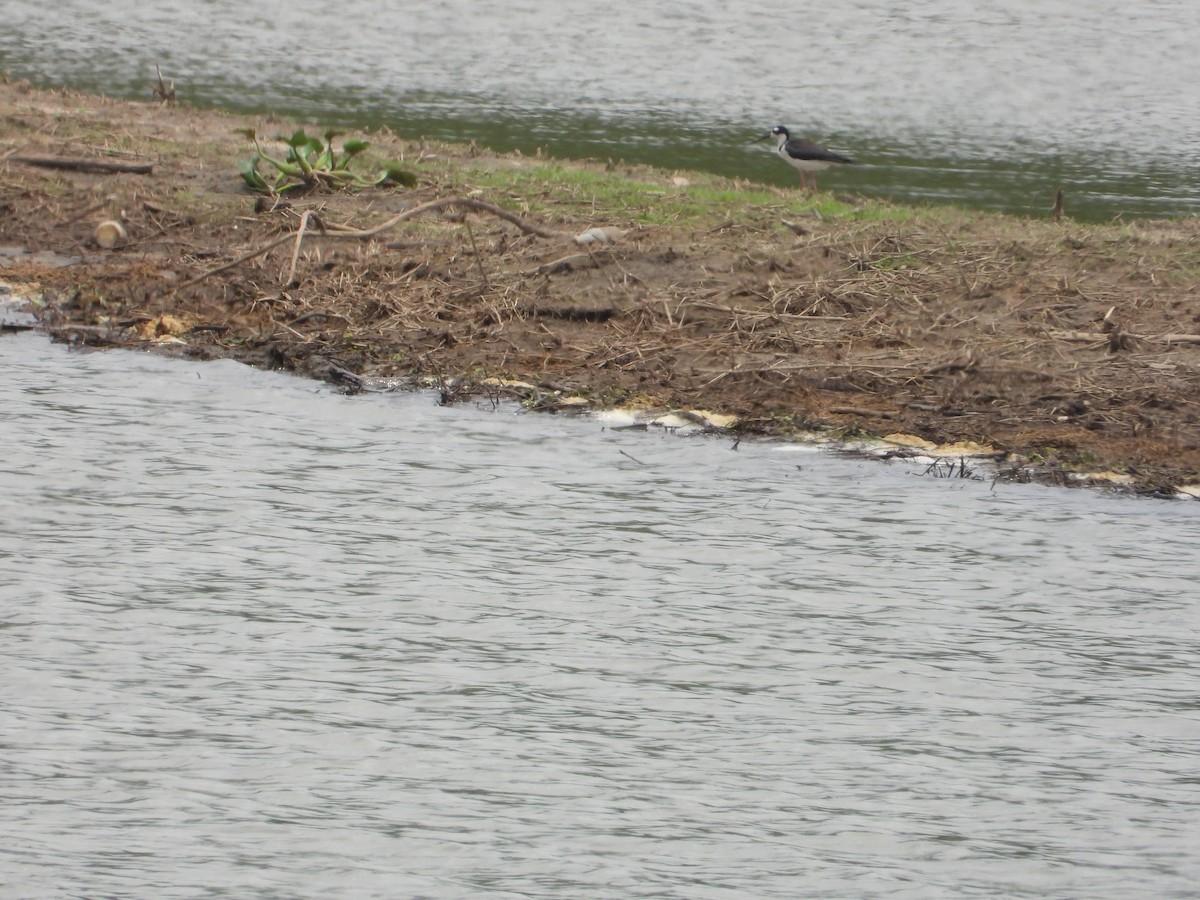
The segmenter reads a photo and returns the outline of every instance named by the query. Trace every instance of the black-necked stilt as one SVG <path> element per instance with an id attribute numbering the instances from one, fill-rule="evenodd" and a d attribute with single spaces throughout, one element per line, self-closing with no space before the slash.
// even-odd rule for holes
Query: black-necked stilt
<path id="1" fill-rule="evenodd" d="M 777 125 L 764 137 L 773 136 L 777 142 L 777 155 L 799 172 L 802 184 L 806 190 L 816 190 L 816 172 L 834 164 L 853 164 L 854 160 L 830 150 L 816 143 L 806 140 L 791 138 L 789 130 L 781 125 Z"/>

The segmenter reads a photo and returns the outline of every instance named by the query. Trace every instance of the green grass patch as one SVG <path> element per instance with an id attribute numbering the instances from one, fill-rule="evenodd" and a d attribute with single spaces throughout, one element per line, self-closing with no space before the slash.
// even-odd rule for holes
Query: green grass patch
<path id="1" fill-rule="evenodd" d="M 703 228 L 731 222 L 760 221 L 765 211 L 786 216 L 816 215 L 822 218 L 884 218 L 883 210 L 874 210 L 871 203 L 851 204 L 829 195 L 795 196 L 759 185 L 733 183 L 715 176 L 692 173 L 688 184 L 673 184 L 671 174 L 646 168 L 632 174 L 622 171 L 604 171 L 581 164 L 549 162 L 530 165 L 469 165 L 455 174 L 456 188 L 466 191 L 473 190 L 516 200 L 532 214 L 551 214 L 556 211 L 643 226 Z"/>

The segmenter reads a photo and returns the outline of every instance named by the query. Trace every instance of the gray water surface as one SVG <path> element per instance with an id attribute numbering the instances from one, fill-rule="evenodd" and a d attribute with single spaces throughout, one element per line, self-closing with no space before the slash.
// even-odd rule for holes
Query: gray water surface
<path id="1" fill-rule="evenodd" d="M 177 362 L 128 352 L 73 353 L 34 334 L 0 337 L 0 895 L 16 897 L 1083 897 L 1200 896 L 1199 520 L 1197 506 L 1034 487 L 922 478 L 903 465 L 848 460 L 782 446 L 609 430 L 594 422 L 467 406 L 441 409 L 427 393 L 341 397 L 322 385 L 226 363 Z"/>
<path id="2" fill-rule="evenodd" d="M 358 128 L 386 123 L 402 134 L 468 140 L 499 149 L 646 162 L 792 185 L 796 174 L 750 138 L 781 122 L 859 160 L 861 166 L 826 174 L 826 187 L 909 201 L 943 202 L 1045 215 L 1059 186 L 1066 190 L 1069 214 L 1087 219 L 1200 213 L 1196 159 L 1200 152 L 1200 5 L 1188 0 L 1006 0 L 862 1 L 789 5 L 770 0 L 609 0 L 515 0 L 498 5 L 459 0 L 387 3 L 376 0 L 281 0 L 135 3 L 128 0 L 7 0 L 0 38 L 0 65 L 14 76 L 149 99 L 157 62 L 188 101 L 246 111 L 291 113 Z"/>

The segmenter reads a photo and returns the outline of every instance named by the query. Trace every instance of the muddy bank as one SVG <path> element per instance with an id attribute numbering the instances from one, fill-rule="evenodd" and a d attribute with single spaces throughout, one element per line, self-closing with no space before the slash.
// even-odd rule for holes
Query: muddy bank
<path id="1" fill-rule="evenodd" d="M 1196 219 L 1089 226 L 1051 218 L 1032 220 L 778 190 L 698 174 L 508 156 L 383 132 L 369 134 L 363 170 L 393 159 L 417 177 L 416 186 L 314 191 L 277 202 L 248 191 L 236 165 L 253 149 L 235 129 L 253 127 L 264 138 L 291 133 L 297 123 L 103 99 L 6 83 L 0 93 L 0 281 L 30 288 L 44 303 L 37 316 L 57 339 L 96 346 L 146 347 L 196 357 L 227 357 L 337 380 L 351 391 L 368 380 L 410 379 L 440 386 L 447 401 L 483 392 L 511 395 L 546 409 L 580 405 L 716 411 L 736 418 L 735 431 L 784 437 L 802 433 L 840 439 L 901 434 L 935 445 L 978 446 L 1011 475 L 1067 482 L 1066 472 L 1108 473 L 1133 489 L 1171 494 L 1200 480 L 1200 227 Z M 105 220 L 120 224 L 112 248 L 97 228 Z"/>

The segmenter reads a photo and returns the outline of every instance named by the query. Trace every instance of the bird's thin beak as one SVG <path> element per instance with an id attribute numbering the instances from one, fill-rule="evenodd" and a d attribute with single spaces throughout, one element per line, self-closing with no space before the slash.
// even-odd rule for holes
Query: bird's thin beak
<path id="1" fill-rule="evenodd" d="M 747 142 L 752 144 L 760 142 L 765 139 L 771 137 L 771 132 L 766 132 L 768 133 L 761 134 L 751 139 L 751 140 Z"/>

